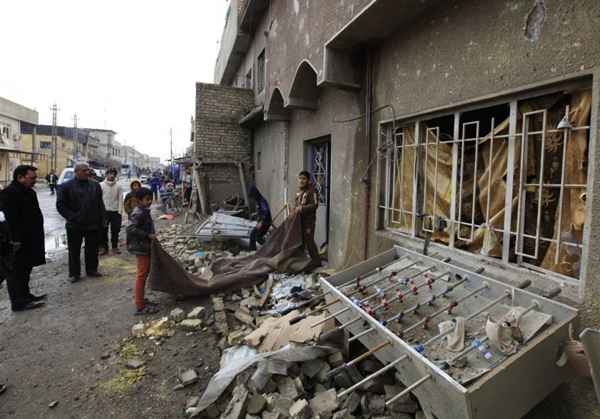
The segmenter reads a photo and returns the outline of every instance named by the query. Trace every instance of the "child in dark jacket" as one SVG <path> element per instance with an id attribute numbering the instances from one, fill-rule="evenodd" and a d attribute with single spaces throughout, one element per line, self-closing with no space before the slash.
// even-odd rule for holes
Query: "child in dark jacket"
<path id="1" fill-rule="evenodd" d="M 153 195 L 151 190 L 147 188 L 140 188 L 136 193 L 138 205 L 133 211 L 131 215 L 131 222 L 127 229 L 127 247 L 128 251 L 136 256 L 137 266 L 136 280 L 134 290 L 134 301 L 136 308 L 135 315 L 153 314 L 158 312 L 158 308 L 144 299 L 145 283 L 150 271 L 151 243 L 155 238 L 155 230 L 149 207 L 152 205 Z"/>

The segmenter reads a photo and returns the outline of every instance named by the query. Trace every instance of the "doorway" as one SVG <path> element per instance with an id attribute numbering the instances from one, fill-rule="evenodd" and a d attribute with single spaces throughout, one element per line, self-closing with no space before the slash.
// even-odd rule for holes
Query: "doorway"
<path id="1" fill-rule="evenodd" d="M 328 243 L 329 233 L 329 214 L 331 167 L 331 137 L 327 136 L 305 142 L 305 166 L 312 176 L 312 181 L 316 188 L 319 196 L 319 205 L 317 211 L 317 217 L 315 231 L 315 242 L 319 248 Z"/>

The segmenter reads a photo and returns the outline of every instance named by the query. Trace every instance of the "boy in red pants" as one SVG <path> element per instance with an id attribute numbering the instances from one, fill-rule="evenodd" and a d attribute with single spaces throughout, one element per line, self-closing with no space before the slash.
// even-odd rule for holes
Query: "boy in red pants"
<path id="1" fill-rule="evenodd" d="M 136 256 L 137 266 L 136 280 L 134 290 L 134 302 L 136 306 L 136 315 L 154 314 L 159 311 L 157 307 L 144 298 L 144 293 L 145 285 L 150 269 L 151 242 L 155 239 L 155 230 L 153 221 L 151 217 L 150 209 L 153 199 L 153 195 L 151 190 L 147 188 L 140 188 L 136 193 L 138 205 L 133 211 L 131 215 L 131 223 L 127 228 L 127 247 L 128 251 Z"/>

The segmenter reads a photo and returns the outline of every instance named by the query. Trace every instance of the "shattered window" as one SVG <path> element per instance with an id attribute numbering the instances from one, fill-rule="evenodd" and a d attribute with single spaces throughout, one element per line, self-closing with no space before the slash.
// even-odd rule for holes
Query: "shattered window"
<path id="1" fill-rule="evenodd" d="M 590 130 L 591 90 L 587 88 L 574 88 L 569 91 L 510 101 L 489 107 L 471 108 L 444 116 L 406 122 L 392 135 L 392 126 L 382 126 L 385 158 L 385 170 L 381 181 L 384 186 L 381 208 L 386 227 L 416 237 L 426 238 L 440 244 L 534 269 L 553 272 L 571 278 L 578 278 L 580 271 L 585 208 Z"/>

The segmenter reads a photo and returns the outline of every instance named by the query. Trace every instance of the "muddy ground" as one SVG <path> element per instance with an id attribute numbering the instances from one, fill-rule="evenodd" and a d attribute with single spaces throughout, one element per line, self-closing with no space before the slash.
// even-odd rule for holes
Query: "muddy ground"
<path id="1" fill-rule="evenodd" d="M 186 402 L 190 396 L 199 396 L 212 374 L 218 370 L 220 352 L 217 347 L 218 337 L 212 328 L 190 334 L 180 331 L 159 346 L 149 339 L 130 339 L 130 329 L 141 318 L 133 315 L 132 288 L 134 281 L 134 259 L 126 254 L 101 259 L 101 270 L 106 275 L 100 279 L 83 279 L 80 283 L 70 284 L 67 279 L 66 256 L 60 245 L 52 252 L 52 262 L 34 271 L 32 285 L 33 293 L 48 293 L 48 302 L 45 308 L 29 312 L 11 313 L 5 287 L 0 290 L 0 382 L 8 385 L 7 391 L 0 396 L 0 418 L 182 418 Z M 559 390 L 528 415 L 527 419 L 586 419 L 600 417 L 590 382 L 583 380 Z M 211 311 L 210 303 L 202 300 L 179 302 L 164 294 L 148 292 L 148 297 L 161 303 L 161 313 L 149 318 L 159 318 L 177 307 L 188 310 L 197 305 L 204 305 Z M 175 390 L 178 371 L 194 367 L 200 376 L 200 382 L 181 390 Z M 123 366 L 131 356 L 142 358 L 147 364 L 135 373 Z M 55 216 L 51 199 L 43 199 L 47 219 Z M 61 231 L 54 217 L 53 232 L 59 236 Z M 54 408 L 49 407 L 52 402 L 59 402 Z"/>

